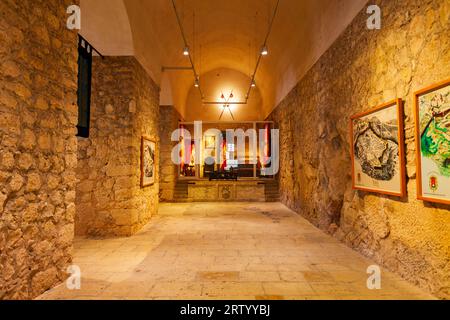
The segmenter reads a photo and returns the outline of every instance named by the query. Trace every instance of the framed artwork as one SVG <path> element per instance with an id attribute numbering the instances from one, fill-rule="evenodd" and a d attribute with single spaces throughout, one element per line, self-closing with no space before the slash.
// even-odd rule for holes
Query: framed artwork
<path id="1" fill-rule="evenodd" d="M 144 136 L 141 139 L 141 186 L 142 188 L 153 185 L 155 183 L 156 169 L 156 142 Z"/>
<path id="2" fill-rule="evenodd" d="M 216 137 L 214 136 L 205 136 L 205 149 L 215 149 Z"/>
<path id="3" fill-rule="evenodd" d="M 446 204 L 450 204 L 450 79 L 419 91 L 414 94 L 415 106 L 416 138 L 417 185 L 418 199 L 421 200 Z"/>
<path id="4" fill-rule="evenodd" d="M 351 143 L 352 175 L 353 189 L 395 196 L 404 197 L 406 193 L 405 152 L 404 143 L 403 103 L 401 99 L 397 99 L 363 113 L 352 116 L 350 121 Z"/>

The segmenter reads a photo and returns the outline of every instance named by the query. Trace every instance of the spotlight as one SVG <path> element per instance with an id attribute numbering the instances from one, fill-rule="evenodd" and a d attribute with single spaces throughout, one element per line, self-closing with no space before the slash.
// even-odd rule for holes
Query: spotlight
<path id="1" fill-rule="evenodd" d="M 198 78 L 197 78 L 194 83 L 194 85 L 197 89 L 199 86 L 199 82 Z"/>
<path id="2" fill-rule="evenodd" d="M 261 55 L 264 56 L 268 55 L 269 51 L 268 53 L 268 49 L 267 46 L 264 45 L 261 50 Z"/>
<path id="3" fill-rule="evenodd" d="M 183 55 L 185 56 L 189 56 L 190 52 L 189 51 L 189 47 L 185 47 L 183 51 Z"/>
<path id="4" fill-rule="evenodd" d="M 255 80 L 252 80 L 251 87 L 254 87 L 252 88 L 256 87 L 256 83 Z"/>

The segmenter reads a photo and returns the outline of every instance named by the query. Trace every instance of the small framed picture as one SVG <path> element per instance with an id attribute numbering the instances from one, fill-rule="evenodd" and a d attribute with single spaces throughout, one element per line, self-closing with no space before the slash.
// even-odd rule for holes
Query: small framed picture
<path id="1" fill-rule="evenodd" d="M 144 136 L 141 139 L 141 186 L 142 188 L 150 186 L 155 183 L 156 169 L 156 142 Z"/>
<path id="2" fill-rule="evenodd" d="M 353 189 L 395 196 L 404 197 L 406 194 L 406 185 L 404 135 L 403 108 L 403 103 L 401 99 L 396 99 L 363 113 L 352 116 L 350 121 L 351 143 L 352 175 Z"/>
<path id="3" fill-rule="evenodd" d="M 215 147 L 216 141 L 216 137 L 214 136 L 205 136 L 205 149 L 215 149 L 216 145 Z"/>
<path id="4" fill-rule="evenodd" d="M 415 105 L 414 109 L 415 115 L 417 178 L 417 191 L 419 200 L 434 202 L 445 204 L 450 204 L 450 79 L 423 89 L 414 94 Z"/>

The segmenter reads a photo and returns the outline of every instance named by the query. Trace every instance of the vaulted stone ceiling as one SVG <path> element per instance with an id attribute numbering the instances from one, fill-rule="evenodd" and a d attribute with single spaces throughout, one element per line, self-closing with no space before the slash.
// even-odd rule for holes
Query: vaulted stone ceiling
<path id="1" fill-rule="evenodd" d="M 161 86 L 161 104 L 173 104 L 185 116 L 191 119 L 189 102 L 191 98 L 194 79 L 191 71 L 162 72 L 162 66 L 189 66 L 189 59 L 182 55 L 183 41 L 176 19 L 171 0 L 82 0 L 82 34 L 100 51 L 105 55 L 135 55 L 157 83 Z M 340 34 L 367 2 L 367 0 L 280 0 L 279 8 L 268 42 L 270 55 L 263 58 L 255 77 L 259 89 L 251 92 L 255 95 L 261 94 L 261 106 L 260 118 L 264 118 L 277 105 Z M 250 77 L 254 69 L 260 48 L 264 41 L 277 0 L 175 0 L 176 4 L 197 71 L 200 75 L 201 81 L 203 75 L 220 70 L 229 69 Z M 236 118 L 245 118 L 249 105 L 236 107 Z M 205 97 L 216 100 L 215 92 L 204 92 Z M 247 89 L 242 87 L 234 88 L 243 92 Z M 215 115 L 217 110 L 210 110 Z"/>

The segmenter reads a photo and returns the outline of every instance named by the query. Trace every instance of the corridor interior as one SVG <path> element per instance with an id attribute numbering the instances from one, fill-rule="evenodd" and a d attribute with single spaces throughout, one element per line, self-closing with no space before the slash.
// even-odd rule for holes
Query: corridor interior
<path id="1" fill-rule="evenodd" d="M 8 0 L 0 0 L 0 300 L 133 299 L 327 300 L 362 299 L 450 299 L 450 0 Z"/>

